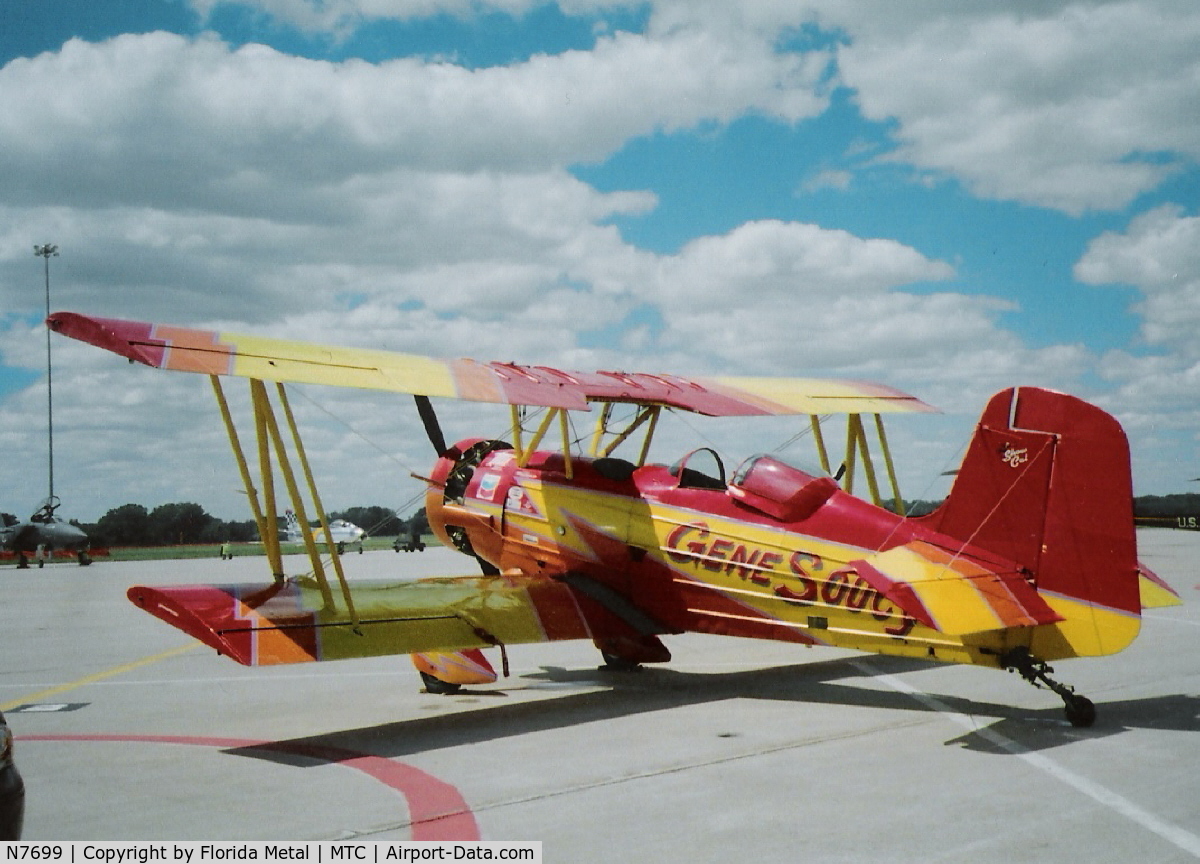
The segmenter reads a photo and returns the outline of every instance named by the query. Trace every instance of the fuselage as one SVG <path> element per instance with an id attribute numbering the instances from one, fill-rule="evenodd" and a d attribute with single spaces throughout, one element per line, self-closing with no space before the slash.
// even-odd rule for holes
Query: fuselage
<path id="1" fill-rule="evenodd" d="M 931 530 L 922 519 L 907 519 L 841 491 L 831 478 L 814 476 L 764 456 L 743 465 L 729 479 L 661 465 L 635 466 L 615 460 L 572 459 L 570 470 L 560 453 L 535 453 L 521 466 L 511 450 L 499 449 L 486 454 L 466 479 L 459 458 L 442 458 L 431 479 L 448 487 L 431 489 L 426 501 L 431 527 L 445 543 L 481 557 L 502 571 L 582 576 L 603 585 L 663 626 L 663 632 L 699 632 L 827 645 L 924 658 L 997 665 L 997 654 L 1030 641 L 1032 628 L 994 630 L 965 637 L 949 636 L 906 615 L 857 573 L 852 563 L 916 540 L 993 570 L 1013 571 L 1015 564 Z M 452 452 L 463 453 L 473 442 L 465 442 Z"/>
<path id="2" fill-rule="evenodd" d="M 338 519 L 329 522 L 330 533 L 334 542 L 360 542 L 363 538 L 365 534 L 364 529 L 345 520 Z M 323 539 L 322 532 L 317 532 L 318 539 Z"/>

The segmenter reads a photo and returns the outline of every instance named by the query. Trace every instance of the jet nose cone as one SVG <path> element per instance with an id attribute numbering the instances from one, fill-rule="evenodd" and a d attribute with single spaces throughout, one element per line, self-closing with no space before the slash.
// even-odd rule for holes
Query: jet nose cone
<path id="1" fill-rule="evenodd" d="M 87 535 L 83 530 L 73 524 L 62 522 L 56 522 L 49 528 L 49 532 L 54 542 L 60 545 L 77 544 L 87 540 Z"/>

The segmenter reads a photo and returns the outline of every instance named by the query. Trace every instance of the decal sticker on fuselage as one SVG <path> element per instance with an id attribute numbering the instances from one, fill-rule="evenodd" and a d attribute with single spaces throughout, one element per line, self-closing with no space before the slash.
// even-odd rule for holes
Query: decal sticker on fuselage
<path id="1" fill-rule="evenodd" d="M 501 478 L 499 474 L 487 472 L 482 474 L 475 495 L 479 499 L 487 501 L 494 501 L 496 491 L 500 484 Z"/>

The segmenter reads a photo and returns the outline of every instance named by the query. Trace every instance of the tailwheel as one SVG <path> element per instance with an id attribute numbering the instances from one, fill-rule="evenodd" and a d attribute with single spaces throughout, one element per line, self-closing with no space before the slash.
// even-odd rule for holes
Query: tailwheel
<path id="1" fill-rule="evenodd" d="M 1074 689 L 1050 677 L 1054 670 L 1048 663 L 1033 656 L 1026 647 L 1010 649 L 999 658 L 1000 664 L 1005 669 L 1018 672 L 1024 679 L 1036 687 L 1050 689 L 1063 699 L 1066 719 L 1075 727 L 1080 728 L 1092 727 L 1096 718 L 1096 709 L 1094 704 L 1084 696 L 1075 693 Z"/>
<path id="2" fill-rule="evenodd" d="M 456 693 L 461 689 L 461 684 L 452 683 L 446 682 L 424 671 L 420 671 L 420 676 L 424 685 L 426 692 L 435 695 L 448 695 Z"/>
<path id="3" fill-rule="evenodd" d="M 1093 726 L 1096 716 L 1096 709 L 1093 703 L 1085 697 L 1072 694 L 1069 698 L 1065 698 L 1065 716 L 1072 726 L 1080 728 L 1087 728 Z"/>

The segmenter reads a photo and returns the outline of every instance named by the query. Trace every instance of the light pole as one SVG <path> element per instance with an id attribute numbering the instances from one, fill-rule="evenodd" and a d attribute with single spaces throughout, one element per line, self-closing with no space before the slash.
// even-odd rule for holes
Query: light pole
<path id="1" fill-rule="evenodd" d="M 50 329 L 46 327 L 47 380 L 48 408 L 48 457 L 49 495 L 46 505 L 52 508 L 54 504 L 54 469 L 53 446 L 53 410 L 51 344 Z M 50 312 L 49 258 L 53 256 L 58 257 L 58 247 L 53 244 L 35 245 L 34 249 L 35 255 L 43 257 L 44 261 L 46 309 L 46 317 L 49 318 Z"/>

